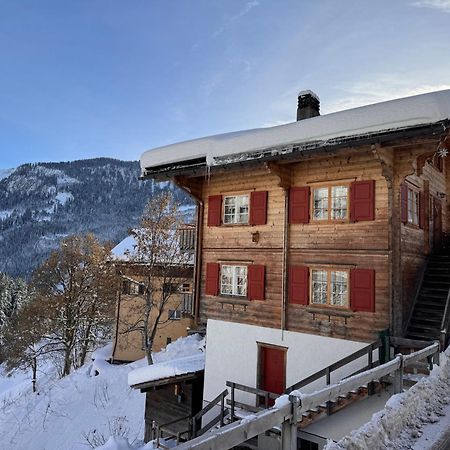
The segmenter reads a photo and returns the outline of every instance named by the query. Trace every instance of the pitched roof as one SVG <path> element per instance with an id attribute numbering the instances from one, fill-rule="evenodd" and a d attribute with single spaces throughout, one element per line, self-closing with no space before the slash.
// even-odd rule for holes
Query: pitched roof
<path id="1" fill-rule="evenodd" d="M 222 165 L 244 159 L 246 154 L 250 157 L 254 153 L 269 149 L 276 149 L 281 153 L 290 151 L 287 147 L 315 142 L 316 147 L 325 146 L 329 143 L 353 137 L 393 131 L 434 124 L 450 119 L 450 90 L 443 90 L 379 103 L 324 115 L 279 126 L 227 133 L 173 144 L 146 151 L 141 157 L 142 176 L 149 169 L 167 165 L 174 165 L 198 159 L 205 160 L 208 166 Z"/>

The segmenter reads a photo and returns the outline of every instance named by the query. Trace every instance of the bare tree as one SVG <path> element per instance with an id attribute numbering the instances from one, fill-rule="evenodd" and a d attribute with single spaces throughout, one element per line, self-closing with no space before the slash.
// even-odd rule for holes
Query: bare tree
<path id="1" fill-rule="evenodd" d="M 42 338 L 47 342 L 59 349 L 63 356 L 62 376 L 68 375 L 73 367 L 78 367 L 84 363 L 87 354 L 100 334 L 104 333 L 105 329 L 109 330 L 114 316 L 115 286 L 115 280 L 112 268 L 107 262 L 110 248 L 102 246 L 93 235 L 89 234 L 84 236 L 72 236 L 63 240 L 60 249 L 53 252 L 50 256 L 35 272 L 33 278 L 33 283 L 36 293 L 36 302 L 47 307 L 40 312 L 46 316 L 45 321 L 48 325 Z"/>
<path id="2" fill-rule="evenodd" d="M 178 292 L 177 287 L 188 279 L 189 270 L 192 265 L 192 254 L 188 251 L 184 250 L 180 244 L 181 233 L 184 224 L 182 216 L 179 211 L 179 205 L 174 199 L 173 194 L 169 191 L 153 197 L 146 206 L 138 227 L 130 232 L 135 242 L 134 250 L 128 252 L 128 259 L 130 263 L 139 266 L 140 272 L 143 279 L 140 283 L 142 290 L 143 303 L 139 308 L 136 315 L 137 319 L 134 323 L 128 323 L 123 333 L 138 331 L 142 334 L 145 353 L 149 365 L 153 364 L 152 349 L 158 327 L 164 325 L 163 313 L 168 310 L 169 302 L 173 302 L 174 293 Z"/>

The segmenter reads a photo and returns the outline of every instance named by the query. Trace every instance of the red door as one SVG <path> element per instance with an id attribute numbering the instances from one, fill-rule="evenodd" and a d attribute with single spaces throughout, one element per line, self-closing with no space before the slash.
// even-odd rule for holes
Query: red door
<path id="1" fill-rule="evenodd" d="M 278 394 L 282 394 L 285 389 L 285 360 L 286 350 L 281 348 L 260 346 L 260 353 L 261 360 L 260 369 L 260 388 L 266 391 Z"/>

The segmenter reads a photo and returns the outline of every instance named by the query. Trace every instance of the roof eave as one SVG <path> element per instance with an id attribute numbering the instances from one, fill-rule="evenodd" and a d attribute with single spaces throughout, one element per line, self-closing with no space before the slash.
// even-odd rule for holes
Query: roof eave
<path id="1" fill-rule="evenodd" d="M 233 169 L 257 163 L 263 163 L 276 160 L 288 160 L 311 154 L 337 150 L 342 148 L 385 143 L 395 140 L 423 136 L 438 136 L 450 126 L 450 118 L 433 123 L 418 125 L 399 129 L 382 131 L 342 137 L 324 141 L 318 141 L 294 144 L 263 149 L 246 153 L 227 155 L 217 159 L 220 163 L 207 167 L 206 160 L 202 162 L 197 161 L 191 165 L 186 161 L 145 169 L 141 179 L 153 179 L 160 181 L 171 179 L 178 176 L 203 176 L 210 172 L 221 171 L 225 169 Z M 236 160 L 232 162 L 224 162 L 231 159 Z M 221 165 L 220 160 L 224 161 Z"/>

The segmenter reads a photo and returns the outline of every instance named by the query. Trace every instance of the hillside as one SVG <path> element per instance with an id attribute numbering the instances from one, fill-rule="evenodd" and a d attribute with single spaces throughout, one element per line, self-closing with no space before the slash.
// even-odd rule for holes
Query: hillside
<path id="1" fill-rule="evenodd" d="M 38 392 L 32 393 L 30 373 L 16 370 L 10 378 L 6 376 L 3 366 L 0 364 L 0 449 L 17 450 L 86 450 L 104 444 L 111 435 L 125 438 L 135 447 L 141 447 L 144 434 L 144 421 L 145 395 L 129 387 L 127 378 L 130 371 L 146 365 L 144 360 L 122 365 L 109 365 L 105 361 L 111 354 L 111 345 L 94 352 L 95 361 L 87 364 L 64 378 L 58 379 L 56 366 L 50 361 L 42 362 L 37 376 Z M 203 341 L 197 334 L 170 343 L 166 349 L 153 355 L 156 363 L 203 352 Z"/>
<path id="2" fill-rule="evenodd" d="M 56 248 L 60 240 L 68 235 L 79 233 L 92 232 L 102 241 L 110 240 L 116 243 L 125 237 L 128 229 L 136 224 L 148 199 L 160 190 L 172 188 L 168 183 L 156 184 L 151 181 L 138 181 L 139 163 L 103 158 L 70 162 L 27 164 L 12 170 L 2 171 L 0 175 L 0 271 L 13 276 L 29 277 L 33 269 L 42 262 L 52 249 Z M 184 204 L 188 203 L 186 196 L 177 190 L 177 195 Z"/>

